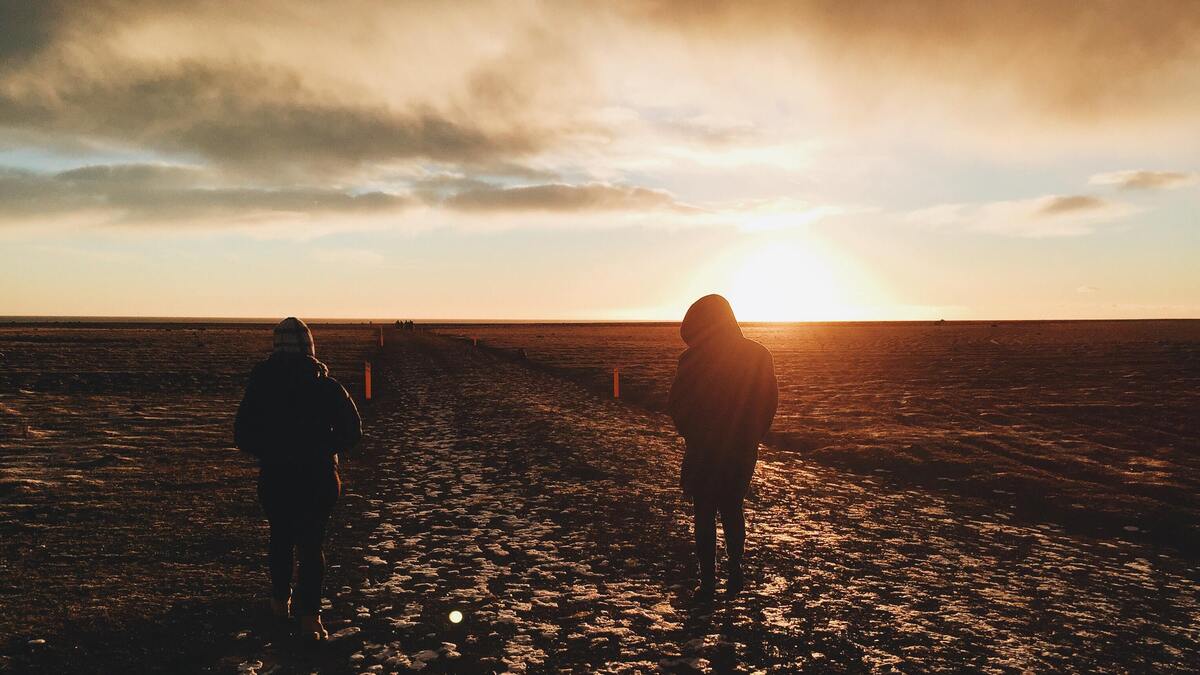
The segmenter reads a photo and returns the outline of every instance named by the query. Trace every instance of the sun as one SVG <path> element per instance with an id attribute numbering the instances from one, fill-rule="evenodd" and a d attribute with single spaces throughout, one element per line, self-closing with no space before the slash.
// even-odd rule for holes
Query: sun
<path id="1" fill-rule="evenodd" d="M 852 310 L 844 301 L 842 289 L 828 253 L 814 246 L 792 241 L 763 242 L 737 256 L 732 263 L 725 295 L 741 321 L 792 321 L 843 320 L 851 318 Z"/>

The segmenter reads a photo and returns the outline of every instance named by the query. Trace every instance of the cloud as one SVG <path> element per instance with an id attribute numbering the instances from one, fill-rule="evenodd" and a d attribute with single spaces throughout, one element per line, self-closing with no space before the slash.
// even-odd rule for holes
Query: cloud
<path id="1" fill-rule="evenodd" d="M 1097 287 L 1089 285 L 1082 285 L 1076 288 L 1076 292 L 1080 294 L 1091 294 L 1095 293 L 1099 290 Z"/>
<path id="2" fill-rule="evenodd" d="M 658 127 L 669 135 L 704 146 L 720 148 L 747 144 L 762 141 L 761 133 L 752 122 L 741 120 L 725 119 L 709 114 L 703 114 L 677 119 L 669 119 L 658 123 Z"/>
<path id="3" fill-rule="evenodd" d="M 958 229 L 1013 237 L 1035 238 L 1079 236 L 1094 233 L 1097 225 L 1126 217 L 1138 211 L 1134 206 L 1118 202 L 1112 202 L 1085 195 L 1050 195 L 1031 199 L 1002 201 L 978 204 L 941 204 L 908 213 L 903 219 L 907 223 L 933 229 Z"/>
<path id="4" fill-rule="evenodd" d="M 609 4 L 534 2 L 410 3 L 358 0 L 345 7 L 304 0 L 262 0 L 256 3 L 50 0 L 0 3 L 0 135 L 7 147 L 48 149 L 98 164 L 113 164 L 113 156 L 159 159 L 189 168 L 92 167 L 77 175 L 3 174 L 12 202 L 0 206 L 5 219 L 77 210 L 105 212 L 122 222 L 240 216 L 252 213 L 383 212 L 418 202 L 465 218 L 468 213 L 688 212 L 694 193 L 728 201 L 748 198 L 826 200 L 802 187 L 826 147 L 854 158 L 891 150 L 875 141 L 921 144 L 920 133 L 947 140 L 958 154 L 969 144 L 946 129 L 962 127 L 971 139 L 1021 138 L 1021 153 L 1039 152 L 1072 129 L 1116 124 L 1120 133 L 1088 140 L 1145 139 L 1134 127 L 1188 140 L 1200 96 L 1200 12 L 1193 3 L 1114 1 L 1094 4 L 1018 2 L 974 3 L 901 0 L 870 5 L 830 2 L 705 3 L 631 0 Z M 1071 196 L 1030 207 L 1044 212 L 1036 232 L 1086 230 L 1115 207 Z M 1163 172 L 1131 180 L 1131 186 L 1181 184 Z M 759 221 L 769 227 L 796 219 L 787 213 Z M 445 173 L 441 186 L 421 177 Z M 673 193 L 638 186 L 669 185 Z"/>
<path id="5" fill-rule="evenodd" d="M 664 209 L 687 211 L 695 210 L 678 202 L 668 192 L 641 187 L 611 185 L 603 183 L 575 185 L 557 183 L 514 187 L 499 187 L 488 185 L 476 185 L 455 193 L 443 200 L 442 204 L 451 209 L 470 211 L 604 211 L 616 210 L 637 211 Z"/>
<path id="6" fill-rule="evenodd" d="M 172 225 L 261 219 L 271 216 L 317 215 L 334 213 L 357 214 L 400 210 L 412 202 L 408 196 L 377 191 L 360 193 L 313 187 L 263 188 L 206 184 L 212 177 L 204 171 L 193 167 L 142 164 L 89 166 L 53 174 L 44 174 L 0 168 L 0 225 L 31 221 L 51 222 L 71 213 L 90 213 L 93 221 L 112 224 L 139 224 Z"/>
<path id="7" fill-rule="evenodd" d="M 1093 175 L 1090 179 L 1090 183 L 1100 185 L 1113 185 L 1123 189 L 1132 190 L 1145 190 L 1170 189 L 1195 184 L 1200 181 L 1200 174 L 1192 172 L 1158 171 L 1140 170 L 1127 170 Z"/>
<path id="8" fill-rule="evenodd" d="M 0 3 L 0 134 L 62 145 L 95 145 L 156 153 L 175 160 L 200 161 L 283 182 L 335 178 L 403 163 L 440 162 L 469 167 L 516 166 L 588 127 L 581 117 L 551 100 L 560 86 L 571 86 L 572 53 L 560 37 L 523 12 L 489 2 L 459 9 L 365 0 L 340 10 L 319 2 L 268 0 L 255 4 L 49 0 L 40 3 Z"/>
<path id="9" fill-rule="evenodd" d="M 205 172 L 197 167 L 177 165 L 144 164 L 89 165 L 57 173 L 52 177 L 57 181 L 66 184 L 83 187 L 89 190 L 119 190 L 134 186 L 144 189 L 179 188 L 193 186 L 204 178 Z"/>
<path id="10" fill-rule="evenodd" d="M 473 230 L 478 216 L 508 213 L 570 213 L 584 217 L 619 212 L 631 215 L 671 212 L 683 220 L 702 211 L 678 201 L 668 192 L 635 186 L 594 183 L 575 184 L 557 183 L 507 187 L 468 177 L 444 174 L 427 177 L 397 191 L 358 191 L 309 186 L 253 187 L 226 184 L 220 172 L 193 166 L 158 164 L 120 164 L 87 166 L 51 174 L 0 168 L 0 226 L 32 221 L 50 223 L 83 213 L 83 222 L 164 227 L 187 226 L 204 223 L 218 225 L 241 224 L 260 226 L 286 221 L 381 215 L 399 216 L 416 209 L 420 214 L 393 222 L 414 225 L 413 218 L 449 227 L 457 224 Z"/>
<path id="11" fill-rule="evenodd" d="M 821 60 L 830 78 L 857 87 L 857 93 L 887 99 L 891 89 L 914 88 L 924 96 L 945 93 L 954 105 L 970 102 L 992 105 L 1015 102 L 1027 111 L 1074 123 L 1112 118 L 1190 116 L 1200 98 L 1200 9 L 1191 0 L 1164 0 L 1153 3 L 1125 0 L 1091 3 L 1002 0 L 995 2 L 958 2 L 954 0 L 903 0 L 865 5 L 855 2 L 770 0 L 741 3 L 698 3 L 687 0 L 647 0 L 622 3 L 623 12 L 636 19 L 652 21 L 661 31 L 687 35 L 698 51 L 704 44 L 721 43 L 768 52 L 780 48 Z M 934 92 L 915 83 L 943 85 L 949 89 Z"/>
<path id="12" fill-rule="evenodd" d="M 763 118 L 825 115 L 873 124 L 928 105 L 964 124 L 990 127 L 1028 116 L 1074 125 L 1117 120 L 1190 121 L 1200 100 L 1200 10 L 1187 0 L 1144 3 L 1120 0 L 1096 4 L 1018 2 L 972 3 L 902 0 L 863 8 L 856 3 L 810 2 L 697 3 L 659 0 L 608 5 L 482 2 L 431 5 L 363 0 L 345 8 L 314 2 L 270 0 L 249 4 L 53 0 L 0 5 L 0 127 L 174 153 L 261 170 L 325 172 L 388 162 L 428 160 L 474 165 L 523 160 L 580 146 L 601 150 L 626 131 L 601 112 L 613 108 L 671 108 L 675 111 L 651 122 L 661 139 L 722 148 L 756 143 L 777 133 Z"/>
<path id="13" fill-rule="evenodd" d="M 1052 196 L 1043 198 L 1036 212 L 1040 216 L 1054 216 L 1073 213 L 1095 211 L 1102 211 L 1110 206 L 1106 201 L 1095 197 L 1084 195 L 1073 195 L 1069 196 Z"/>
<path id="14" fill-rule="evenodd" d="M 4 26 L 4 33 L 0 40 L 0 64 L 9 64 L 26 59 L 50 41 L 51 33 L 56 22 L 57 8 L 55 2 L 48 0 L 44 2 L 0 2 L 0 26 Z"/>
<path id="15" fill-rule="evenodd" d="M 517 159 L 537 150 L 545 141 L 543 135 L 517 125 L 489 130 L 468 120 L 456 120 L 426 105 L 397 110 L 376 102 L 326 100 L 291 74 L 267 69 L 245 71 L 193 62 L 166 67 L 129 69 L 98 81 L 50 81 L 48 87 L 14 86 L 0 88 L 0 126 L 27 128 L 168 152 L 196 155 L 220 164 L 276 169 L 289 166 L 325 168 L 397 159 L 426 159 L 467 163 L 485 163 Z"/>

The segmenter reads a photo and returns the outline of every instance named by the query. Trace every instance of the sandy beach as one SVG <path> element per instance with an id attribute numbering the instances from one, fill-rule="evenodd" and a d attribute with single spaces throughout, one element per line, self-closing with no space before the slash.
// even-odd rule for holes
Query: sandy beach
<path id="1" fill-rule="evenodd" d="M 5 371 L 6 430 L 26 424 L 29 436 L 2 438 L 4 563 L 2 667 L 14 672 L 202 671 L 207 672 L 493 672 L 775 671 L 815 668 L 848 671 L 929 670 L 1186 671 L 1200 654 L 1196 559 L 1134 533 L 1086 535 L 1017 512 L 1013 504 L 905 483 L 902 476 L 848 472 L 785 448 L 765 448 L 749 506 L 749 592 L 707 610 L 692 604 L 688 511 L 676 488 L 681 443 L 662 414 L 463 340 L 389 330 L 381 353 L 372 327 L 316 327 L 318 349 L 358 398 L 361 360 L 372 358 L 378 397 L 364 407 L 366 441 L 344 465 L 345 494 L 333 517 L 326 617 L 335 639 L 317 651 L 300 650 L 265 614 L 261 516 L 253 499 L 253 464 L 229 447 L 229 427 L 246 369 L 267 349 L 268 334 L 250 327 L 47 330 L 6 327 L 0 352 L 30 369 Z M 66 377 L 83 362 L 108 375 Z M 65 356 L 58 363 L 35 360 L 43 348 Z"/>

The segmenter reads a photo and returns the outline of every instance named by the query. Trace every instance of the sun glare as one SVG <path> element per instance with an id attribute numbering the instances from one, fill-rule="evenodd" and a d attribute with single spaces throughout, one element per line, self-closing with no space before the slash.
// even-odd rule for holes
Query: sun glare
<path id="1" fill-rule="evenodd" d="M 846 305 L 829 254 L 815 247 L 789 241 L 764 244 L 748 251 L 733 263 L 726 294 L 741 321 L 787 321 L 842 320 L 853 318 L 853 308 Z"/>

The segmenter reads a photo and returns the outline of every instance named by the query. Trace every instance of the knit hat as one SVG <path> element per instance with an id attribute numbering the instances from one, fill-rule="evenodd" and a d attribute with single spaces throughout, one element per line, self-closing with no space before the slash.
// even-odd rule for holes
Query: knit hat
<path id="1" fill-rule="evenodd" d="M 280 322 L 274 329 L 274 351 L 278 353 L 286 353 L 306 355 L 315 357 L 315 347 L 311 332 L 304 322 L 294 317 L 288 317 Z"/>

